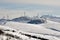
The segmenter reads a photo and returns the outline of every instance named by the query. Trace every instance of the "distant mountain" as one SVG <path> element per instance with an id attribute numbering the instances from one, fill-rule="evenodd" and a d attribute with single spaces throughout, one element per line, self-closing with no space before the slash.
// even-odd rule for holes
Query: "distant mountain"
<path id="1" fill-rule="evenodd" d="M 60 22 L 60 17 L 48 15 L 44 15 L 39 18 L 44 18 L 52 21 L 59 22 Z"/>
<path id="2" fill-rule="evenodd" d="M 11 21 L 13 20 L 7 19 L 2 19 L 4 18 L 0 19 L 0 25 L 3 25 L 7 23 L 5 22 Z"/>
<path id="3" fill-rule="evenodd" d="M 23 17 L 20 17 L 12 19 L 12 21 L 21 22 L 27 22 L 31 20 L 31 18 L 26 16 L 21 16 Z"/>
<path id="4" fill-rule="evenodd" d="M 45 23 L 45 20 L 41 19 L 35 19 L 30 21 L 27 23 L 34 24 L 38 24 Z"/>
<path id="5" fill-rule="evenodd" d="M 15 18 L 11 20 L 9 19 L 0 19 L 0 24 L 2 25 L 6 24 L 6 22 L 12 21 L 25 23 L 34 24 L 40 24 L 46 22 L 42 19 L 37 17 L 33 17 L 23 16 L 21 17 Z"/>
<path id="6" fill-rule="evenodd" d="M 5 24 L 7 20 L 5 19 L 0 19 L 0 25 L 4 25 Z"/>
<path id="7" fill-rule="evenodd" d="M 32 24 L 40 24 L 45 22 L 43 19 L 35 17 L 31 17 L 24 16 L 20 17 L 12 19 L 12 21 L 18 22 L 22 22 Z"/>

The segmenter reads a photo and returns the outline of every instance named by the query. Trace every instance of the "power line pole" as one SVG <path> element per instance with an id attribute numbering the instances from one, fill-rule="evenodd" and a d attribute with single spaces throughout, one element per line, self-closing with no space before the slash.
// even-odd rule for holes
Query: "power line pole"
<path id="1" fill-rule="evenodd" d="M 24 11 L 24 16 L 26 16 L 26 13 Z"/>
<path id="2" fill-rule="evenodd" d="M 7 14 L 7 19 L 9 19 L 9 16 Z"/>

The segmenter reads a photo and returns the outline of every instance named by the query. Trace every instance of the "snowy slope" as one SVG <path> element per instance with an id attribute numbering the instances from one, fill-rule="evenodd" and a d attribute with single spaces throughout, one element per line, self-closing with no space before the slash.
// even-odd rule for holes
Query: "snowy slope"
<path id="1" fill-rule="evenodd" d="M 45 26 L 49 26 L 47 25 L 40 25 L 28 24 L 24 23 L 12 22 L 7 22 L 5 26 L 9 26 L 11 28 L 15 29 L 19 31 L 19 30 L 27 32 L 34 33 L 42 34 L 55 36 L 60 37 L 60 32 L 56 31 L 50 29 L 45 27 Z M 50 26 L 52 26 L 51 24 Z"/>
<path id="2" fill-rule="evenodd" d="M 50 20 L 47 20 L 47 23 L 41 25 L 43 26 L 50 29 L 57 31 L 59 31 L 60 33 L 60 23 L 59 22 L 55 22 Z"/>
<path id="3" fill-rule="evenodd" d="M 45 18 L 51 20 L 51 21 L 60 22 L 60 17 L 51 15 L 42 15 L 41 18 Z"/>
<path id="4" fill-rule="evenodd" d="M 8 26 L 1 26 L 0 24 L 0 29 L 1 27 L 0 32 L 1 33 L 1 29 L 3 33 L 4 32 L 4 34 L 2 33 L 1 35 L 0 33 L 0 40 L 60 40 L 59 38 L 52 36 L 40 34 L 31 33 L 22 31 L 15 31 L 17 32 L 7 31 L 6 28 Z M 12 28 L 7 28 L 7 29 L 11 30 Z M 14 30 L 15 29 L 13 29 L 13 30 Z"/>

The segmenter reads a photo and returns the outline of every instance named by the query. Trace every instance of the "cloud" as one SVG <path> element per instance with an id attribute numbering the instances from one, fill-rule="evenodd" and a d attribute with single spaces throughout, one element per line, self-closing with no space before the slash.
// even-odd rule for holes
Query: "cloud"
<path id="1" fill-rule="evenodd" d="M 60 6 L 60 0 L 4 0 L 0 1 L 1 2 L 12 3 L 22 4 L 20 3 L 24 4 L 34 4 L 43 5 L 47 5 L 56 6 Z"/>

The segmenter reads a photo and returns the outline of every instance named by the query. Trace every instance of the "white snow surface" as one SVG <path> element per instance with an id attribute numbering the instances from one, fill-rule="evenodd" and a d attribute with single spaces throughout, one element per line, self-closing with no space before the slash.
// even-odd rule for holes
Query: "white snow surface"
<path id="1" fill-rule="evenodd" d="M 28 36 L 24 35 L 23 34 L 27 34 L 33 36 L 39 37 L 51 40 L 60 40 L 60 32 L 58 31 L 52 30 L 49 28 L 53 28 L 57 30 L 60 30 L 60 26 L 59 28 L 60 24 L 60 23 L 51 21 L 49 20 L 47 20 L 47 23 L 39 24 L 38 25 L 32 24 L 23 23 L 13 22 L 12 21 L 8 22 L 4 25 L 0 25 L 0 29 L 3 30 L 7 30 L 7 29 L 11 31 L 4 31 L 6 35 L 7 33 L 10 34 L 15 35 L 21 38 L 20 40 L 39 40 L 41 39 L 31 38 L 33 37 L 29 38 Z M 0 37 L 1 40 L 2 39 L 6 38 L 7 40 L 8 37 L 4 35 L 1 35 Z M 13 38 L 10 40 L 17 40 L 19 39 Z M 12 30 L 15 30 L 17 32 L 12 32 Z M 5 38 L 1 38 L 1 37 L 3 37 Z M 20 33 L 24 33 L 22 34 Z"/>
<path id="2" fill-rule="evenodd" d="M 5 26 L 9 26 L 11 28 L 18 30 L 20 30 L 32 33 L 45 34 L 49 35 L 60 36 L 60 32 L 49 29 L 44 26 L 46 26 L 50 26 L 48 25 L 42 26 L 44 25 L 37 25 L 24 23 L 12 22 L 7 22 Z M 50 25 L 51 26 L 52 26 L 54 25 Z"/>
<path id="3" fill-rule="evenodd" d="M 8 40 L 41 40 L 36 38 L 33 38 L 31 37 L 31 38 L 27 36 L 23 35 L 23 34 L 27 34 L 33 36 L 44 38 L 49 40 L 60 40 L 60 39 L 54 36 L 44 35 L 43 34 L 35 34 L 35 33 L 24 32 L 24 31 L 17 31 L 17 32 L 12 32 L 12 31 L 4 31 L 4 30 L 6 30 L 6 28 L 5 27 L 7 27 L 7 26 L 0 26 L 1 29 L 0 30 L 3 30 L 4 34 L 3 35 L 0 35 L 0 40 L 7 40 L 8 39 Z M 10 36 L 6 36 L 6 35 L 4 35 L 4 34 L 10 34 L 14 36 L 16 36 L 19 37 L 19 39 L 14 38 Z M 9 29 L 8 27 L 7 29 L 11 30 L 12 28 Z M 22 33 L 24 33 L 22 34 Z"/>

